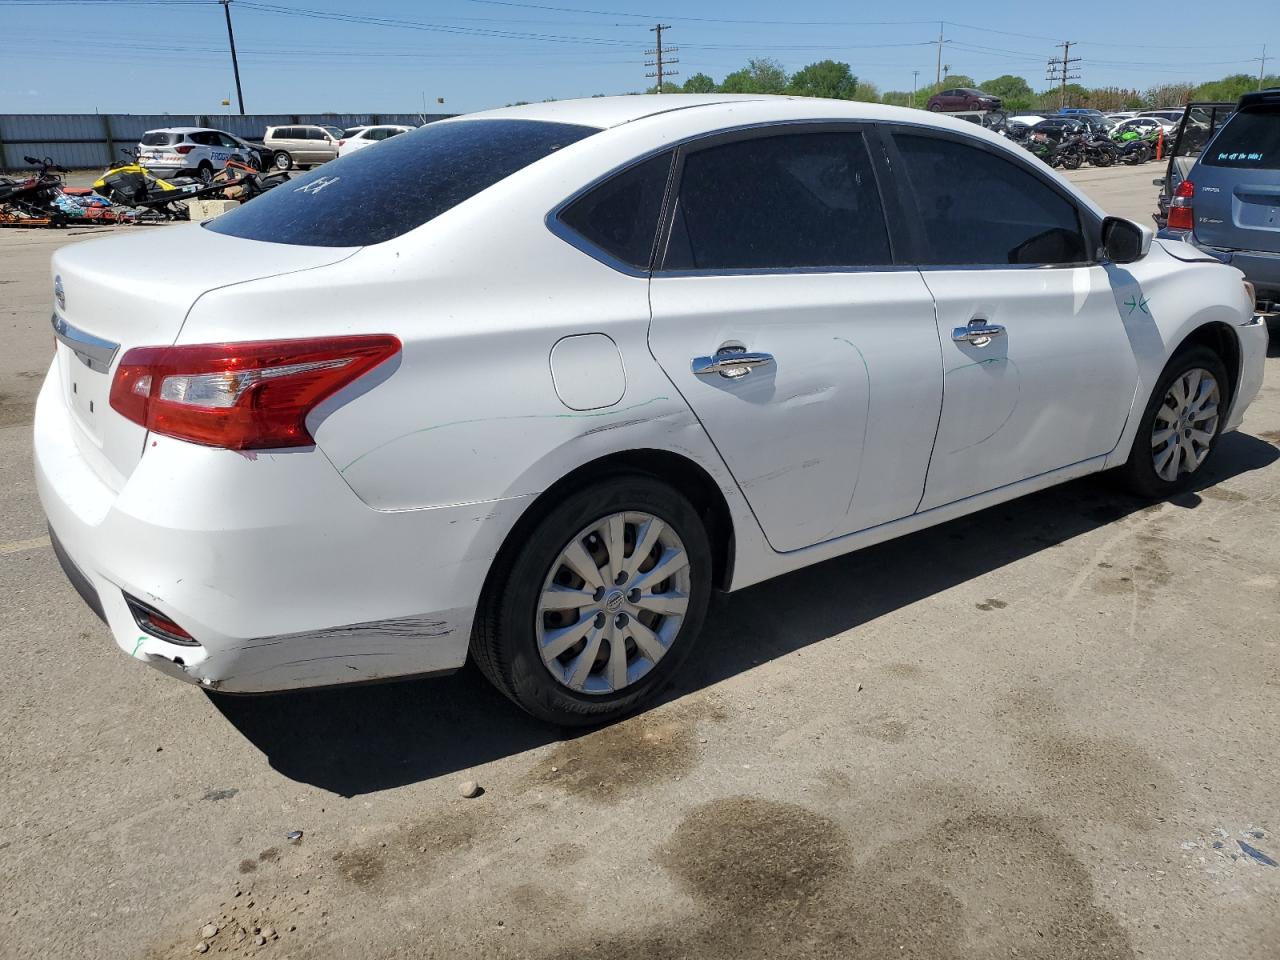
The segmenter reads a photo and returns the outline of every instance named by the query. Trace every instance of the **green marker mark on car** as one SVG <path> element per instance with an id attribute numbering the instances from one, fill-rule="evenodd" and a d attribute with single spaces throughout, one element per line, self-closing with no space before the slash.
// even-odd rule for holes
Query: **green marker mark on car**
<path id="1" fill-rule="evenodd" d="M 1148 306 L 1148 301 L 1146 297 L 1131 296 L 1128 300 L 1124 301 L 1124 305 L 1128 306 L 1130 315 L 1136 310 L 1140 309 L 1145 314 L 1149 316 L 1150 312 Z"/>
<path id="2" fill-rule="evenodd" d="M 131 653 L 131 656 L 136 656 L 138 650 L 147 637 L 144 636 L 139 636 Z"/>

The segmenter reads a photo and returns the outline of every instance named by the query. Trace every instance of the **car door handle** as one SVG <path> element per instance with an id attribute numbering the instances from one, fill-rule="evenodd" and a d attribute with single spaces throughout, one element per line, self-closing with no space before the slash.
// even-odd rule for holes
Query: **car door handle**
<path id="1" fill-rule="evenodd" d="M 745 376 L 754 368 L 774 363 L 774 357 L 767 353 L 749 352 L 740 349 L 718 351 L 714 357 L 694 357 L 691 363 L 692 372 L 702 377 L 717 374 L 725 378 L 734 379 Z"/>
<path id="2" fill-rule="evenodd" d="M 985 320 L 975 319 L 965 327 L 957 327 L 953 329 L 952 338 L 954 342 L 966 342 L 972 345 L 980 347 L 988 345 L 994 337 L 1005 335 L 1005 327 L 995 324 L 988 324 Z"/>

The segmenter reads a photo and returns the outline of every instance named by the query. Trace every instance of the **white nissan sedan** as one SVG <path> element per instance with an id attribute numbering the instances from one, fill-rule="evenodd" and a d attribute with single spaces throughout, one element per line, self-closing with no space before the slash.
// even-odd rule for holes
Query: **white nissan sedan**
<path id="1" fill-rule="evenodd" d="M 641 96 L 529 105 L 438 122 L 335 161 L 212 221 L 63 247 L 53 259 L 55 357 L 35 410 L 35 464 L 41 498 L 63 566 L 127 655 L 216 692 L 260 692 L 455 671 L 471 656 L 503 693 L 540 719 L 565 724 L 600 722 L 632 710 L 675 677 L 696 641 L 712 589 L 729 591 L 1093 472 L 1114 468 L 1140 494 L 1159 498 L 1188 487 L 1259 390 L 1268 333 L 1240 272 L 1102 211 L 1027 153 L 971 123 L 866 103 L 746 96 Z"/>

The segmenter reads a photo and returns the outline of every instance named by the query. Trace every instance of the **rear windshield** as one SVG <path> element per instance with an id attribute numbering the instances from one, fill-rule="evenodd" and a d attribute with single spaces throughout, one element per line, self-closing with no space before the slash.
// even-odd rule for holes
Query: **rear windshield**
<path id="1" fill-rule="evenodd" d="M 204 225 L 214 232 L 259 241 L 312 246 L 360 246 L 384 242 L 416 228 L 517 171 L 567 145 L 599 131 L 594 127 L 526 120 L 471 120 L 434 123 L 332 161 L 304 176 L 292 180 Z"/>
<path id="2" fill-rule="evenodd" d="M 164 131 L 152 131 L 144 133 L 141 142 L 143 146 L 166 146 L 176 144 L 181 142 L 183 138 L 184 134 Z"/>
<path id="3" fill-rule="evenodd" d="M 1280 108 L 1267 108 L 1235 112 L 1202 155 L 1200 162 L 1210 166 L 1273 170 L 1280 170 Z"/>

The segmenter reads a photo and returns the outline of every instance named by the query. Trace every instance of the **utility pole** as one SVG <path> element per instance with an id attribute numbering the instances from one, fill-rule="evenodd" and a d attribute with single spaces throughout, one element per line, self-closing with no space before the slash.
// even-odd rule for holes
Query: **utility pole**
<path id="1" fill-rule="evenodd" d="M 1261 91 L 1265 72 L 1265 67 L 1267 59 L 1266 50 L 1266 44 L 1263 44 L 1262 49 L 1262 53 L 1258 81 L 1257 89 Z"/>
<path id="2" fill-rule="evenodd" d="M 911 106 L 914 107 L 917 105 L 917 99 L 918 77 L 920 71 L 918 69 L 912 71 L 913 75 L 913 88 L 912 93 Z"/>
<path id="3" fill-rule="evenodd" d="M 939 35 L 937 43 L 937 63 L 936 70 L 935 85 L 941 84 L 942 80 L 942 49 L 944 41 L 944 22 L 939 22 Z"/>
<path id="4" fill-rule="evenodd" d="M 653 72 L 646 73 L 646 77 L 656 78 L 656 92 L 661 95 L 665 77 L 677 75 L 680 71 L 668 69 L 667 65 L 680 62 L 679 60 L 668 55 L 678 51 L 678 47 L 668 47 L 664 49 L 663 42 L 663 31 L 671 29 L 671 26 L 660 23 L 649 29 L 656 34 L 655 48 L 645 51 L 645 55 L 655 57 L 653 61 L 646 61 L 646 66 L 656 68 Z"/>
<path id="5" fill-rule="evenodd" d="M 1080 79 L 1080 74 L 1070 72 L 1082 59 L 1078 57 L 1073 58 L 1069 57 L 1069 48 L 1076 43 L 1068 40 L 1059 45 L 1064 49 L 1061 59 L 1055 58 L 1048 61 L 1046 79 L 1051 82 L 1060 82 L 1060 109 L 1066 106 L 1068 80 Z"/>
<path id="6" fill-rule="evenodd" d="M 224 8 L 232 62 L 240 113 L 241 117 L 245 115 L 245 110 L 237 57 L 230 8 L 230 0 L 219 0 Z"/>

